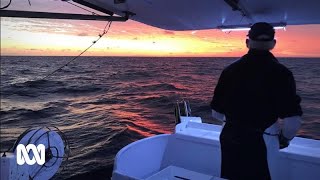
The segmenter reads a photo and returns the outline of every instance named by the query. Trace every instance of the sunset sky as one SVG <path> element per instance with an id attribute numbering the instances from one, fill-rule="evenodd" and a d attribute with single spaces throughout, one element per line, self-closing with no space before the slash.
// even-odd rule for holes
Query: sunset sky
<path id="1" fill-rule="evenodd" d="M 246 53 L 245 40 L 247 32 L 235 32 L 225 33 L 219 30 L 183 31 L 169 31 L 156 28 L 132 21 L 125 22 L 113 22 L 109 33 L 90 49 L 85 55 L 88 56 L 187 56 L 191 57 L 196 56 L 211 56 L 228 57 L 240 56 Z M 98 36 L 102 31 L 107 22 L 91 21 L 58 20 L 23 19 L 21 18 L 1 18 L 1 56 L 12 55 L 18 56 L 22 55 L 53 56 L 73 56 L 77 55 L 91 44 Z M 273 50 L 274 55 L 285 57 L 320 57 L 320 25 L 305 25 L 303 26 L 287 26 L 286 31 L 282 30 L 276 30 L 277 47 Z M 30 7 L 27 0 L 23 1 L 13 1 L 9 9 L 30 10 L 60 12 L 67 12 L 72 10 L 72 12 L 84 13 L 83 11 L 63 2 L 51 0 L 31 0 L 32 6 Z M 5 5 L 7 1 L 2 1 L 1 7 Z"/>

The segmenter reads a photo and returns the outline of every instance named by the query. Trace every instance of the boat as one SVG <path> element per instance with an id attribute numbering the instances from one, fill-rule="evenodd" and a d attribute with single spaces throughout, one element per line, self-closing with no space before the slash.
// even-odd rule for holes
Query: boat
<path id="1" fill-rule="evenodd" d="M 221 152 L 219 138 L 223 126 L 211 124 L 203 123 L 201 117 L 185 116 L 179 116 L 181 122 L 176 125 L 174 134 L 169 134 L 157 135 L 134 142 L 121 149 L 116 155 L 113 172 L 112 180 L 122 180 L 126 179 L 135 180 L 159 180 L 170 179 L 197 180 L 219 180 L 220 174 Z M 320 141 L 306 138 L 296 137 L 292 140 L 289 147 L 279 150 L 279 146 L 278 137 L 271 135 L 279 133 L 279 124 L 275 123 L 265 131 L 264 138 L 267 148 L 268 164 L 272 180 L 299 180 L 303 179 L 316 180 L 320 178 Z"/>
<path id="2" fill-rule="evenodd" d="M 87 15 L 5 10 L 1 10 L 1 17 L 17 17 L 40 18 L 69 19 L 95 20 L 102 21 L 125 21 L 129 19 L 162 29 L 177 31 L 191 30 L 218 29 L 225 31 L 249 29 L 254 22 L 268 22 L 276 28 L 283 28 L 290 25 L 320 24 L 320 1 L 316 0 L 301 1 L 297 0 L 285 0 L 281 1 L 271 0 L 267 1 L 247 0 L 202 0 L 196 1 L 170 0 L 72 0 L 78 4 L 106 14 L 104 15 Z M 223 125 L 216 125 L 203 123 L 201 117 L 194 117 L 187 113 L 178 113 L 177 119 L 181 120 L 177 124 L 173 133 L 153 136 L 131 143 L 120 150 L 115 157 L 112 180 L 153 180 L 172 179 L 195 180 L 220 180 L 220 171 L 221 155 L 219 137 Z M 289 147 L 279 150 L 278 137 L 265 134 L 264 139 L 267 145 L 269 167 L 272 179 L 277 180 L 287 179 L 296 180 L 304 179 L 313 180 L 320 180 L 320 141 L 311 139 L 296 137 L 292 140 Z M 279 130 L 277 122 L 265 131 L 269 134 L 277 134 Z M 188 111 L 188 106 L 184 106 L 184 111 Z"/>

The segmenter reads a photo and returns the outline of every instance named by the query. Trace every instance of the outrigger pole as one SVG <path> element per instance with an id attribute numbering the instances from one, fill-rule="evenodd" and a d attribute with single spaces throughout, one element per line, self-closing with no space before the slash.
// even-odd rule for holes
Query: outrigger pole
<path id="1" fill-rule="evenodd" d="M 108 16 L 92 15 L 78 14 L 58 13 L 42 12 L 26 11 L 6 10 L 0 10 L 0 17 L 10 17 L 29 18 L 36 18 L 55 19 L 63 19 L 82 20 L 87 20 L 106 21 L 127 21 L 129 17 L 129 16 L 133 14 L 129 12 L 125 12 L 126 14 L 124 17 L 120 16 Z"/>

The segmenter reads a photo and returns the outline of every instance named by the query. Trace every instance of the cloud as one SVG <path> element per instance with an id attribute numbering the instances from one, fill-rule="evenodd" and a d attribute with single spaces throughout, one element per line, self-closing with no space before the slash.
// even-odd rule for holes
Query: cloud
<path id="1" fill-rule="evenodd" d="M 1 19 L 1 27 L 12 31 L 24 31 L 38 33 L 64 34 L 82 36 L 88 36 L 91 34 L 98 34 L 102 32 L 103 28 L 101 24 L 88 23 L 86 24 L 82 22 L 71 21 L 61 20 L 46 20 L 24 19 L 2 18 Z M 91 33 L 86 33 L 82 30 L 85 29 L 89 31 Z"/>
<path id="2" fill-rule="evenodd" d="M 221 42 L 217 41 L 207 41 L 214 44 L 221 44 Z M 208 39 L 203 39 L 206 40 Z"/>
<path id="3" fill-rule="evenodd" d="M 79 33 L 78 36 L 88 36 L 88 33 L 87 33 L 81 32 L 83 33 Z"/>
<path id="4" fill-rule="evenodd" d="M 238 47 L 238 46 L 230 44 L 225 44 L 220 47 L 229 48 L 233 48 Z"/>
<path id="5" fill-rule="evenodd" d="M 65 52 L 71 51 L 71 49 L 63 49 L 60 51 Z"/>
<path id="6" fill-rule="evenodd" d="M 27 51 L 38 52 L 44 52 L 44 50 L 42 49 L 32 48 L 28 48 L 30 49 L 26 49 Z"/>
<path id="7" fill-rule="evenodd" d="M 172 31 L 164 30 L 166 31 L 163 31 L 164 34 L 173 35 L 174 35 L 176 34 Z"/>

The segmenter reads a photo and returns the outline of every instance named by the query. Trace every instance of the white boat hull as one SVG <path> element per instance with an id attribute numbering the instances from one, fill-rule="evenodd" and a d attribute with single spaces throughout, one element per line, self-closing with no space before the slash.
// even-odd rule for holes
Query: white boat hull
<path id="1" fill-rule="evenodd" d="M 197 118 L 194 123 L 191 118 L 185 118 L 184 121 L 176 126 L 176 130 L 174 134 L 167 134 L 159 135 L 143 139 L 130 144 L 119 151 L 115 159 L 113 174 L 112 180 L 118 180 L 129 179 L 140 180 L 145 179 L 150 180 L 161 179 L 160 176 L 163 177 L 165 172 L 171 173 L 168 177 L 178 173 L 179 169 L 185 171 L 188 177 L 182 178 L 193 179 L 189 178 L 196 175 L 205 177 L 209 176 L 212 179 L 217 179 L 220 175 L 221 152 L 219 138 L 222 126 L 203 123 Z M 297 137 L 292 140 L 289 147 L 279 151 L 278 138 L 274 136 L 263 135 L 267 145 L 268 153 L 268 160 L 271 176 L 273 180 L 281 180 L 285 179 L 296 180 L 306 179 L 311 180 L 320 180 L 320 141 Z M 277 126 L 275 125 L 266 130 L 273 134 L 277 130 Z"/>

